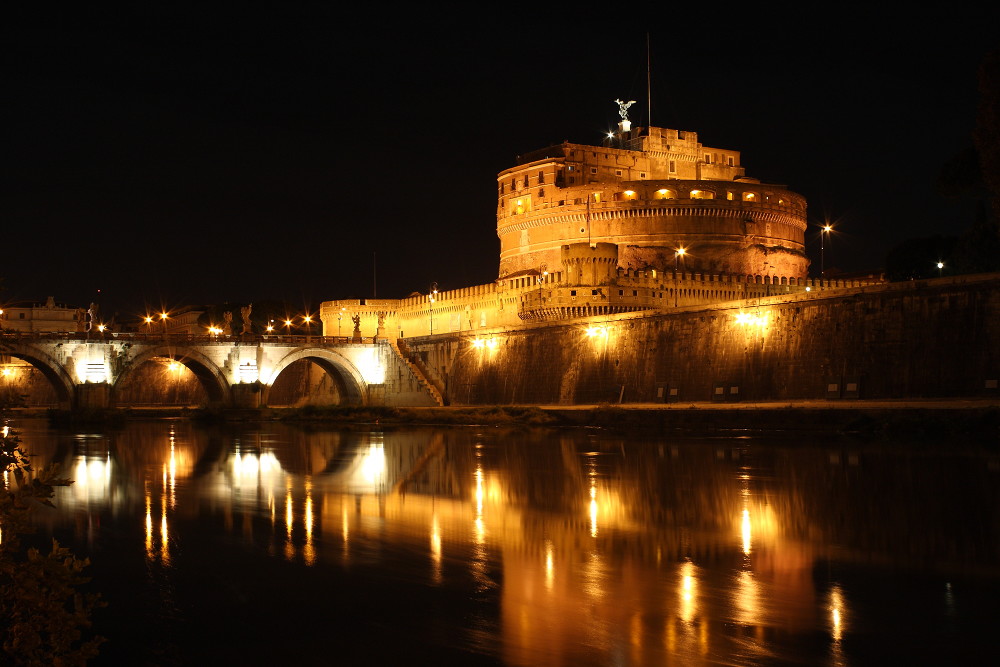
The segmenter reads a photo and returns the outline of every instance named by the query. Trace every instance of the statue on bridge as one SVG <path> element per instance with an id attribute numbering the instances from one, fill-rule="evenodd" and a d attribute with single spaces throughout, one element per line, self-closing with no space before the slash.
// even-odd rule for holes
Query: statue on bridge
<path id="1" fill-rule="evenodd" d="M 80 307 L 75 311 L 76 329 L 77 333 L 83 333 L 87 331 L 87 312 L 84 308 Z"/>
<path id="2" fill-rule="evenodd" d="M 360 342 L 361 336 L 360 329 L 360 325 L 361 319 L 359 314 L 355 314 L 352 318 L 354 325 L 353 335 L 352 337 L 354 342 Z"/>
<path id="3" fill-rule="evenodd" d="M 242 335 L 247 335 L 251 333 L 251 321 L 250 316 L 252 309 L 252 303 L 248 304 L 248 305 L 241 308 L 241 314 L 243 322 L 243 326 Z"/>
<path id="4" fill-rule="evenodd" d="M 232 312 L 228 311 L 223 312 L 223 334 L 229 336 L 227 335 L 232 335 Z"/>
<path id="5" fill-rule="evenodd" d="M 86 325 L 86 331 L 88 332 L 96 326 L 99 313 L 99 305 L 93 302 L 91 302 L 87 313 L 88 317 Z"/>

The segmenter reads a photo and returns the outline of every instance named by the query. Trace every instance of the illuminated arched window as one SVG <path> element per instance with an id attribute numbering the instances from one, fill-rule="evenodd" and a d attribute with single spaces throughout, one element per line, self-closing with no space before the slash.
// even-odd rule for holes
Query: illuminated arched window
<path id="1" fill-rule="evenodd" d="M 676 191 L 670 189 L 664 188 L 660 188 L 655 192 L 654 197 L 656 199 L 676 199 L 677 195 Z"/>
<path id="2" fill-rule="evenodd" d="M 742 196 L 743 201 L 749 201 L 751 202 L 760 201 L 760 198 L 758 194 L 754 192 L 744 192 Z"/>
<path id="3" fill-rule="evenodd" d="M 690 191 L 690 199 L 715 199 L 715 192 L 711 190 L 694 189 Z"/>

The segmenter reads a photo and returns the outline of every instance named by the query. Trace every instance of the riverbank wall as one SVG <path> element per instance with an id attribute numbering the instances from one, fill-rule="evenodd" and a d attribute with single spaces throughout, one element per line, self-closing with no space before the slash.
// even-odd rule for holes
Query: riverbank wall
<path id="1" fill-rule="evenodd" d="M 418 355 L 449 405 L 599 404 L 776 401 L 797 400 L 903 399 L 929 397 L 994 397 L 1000 375 L 1000 274 L 984 274 L 753 299 L 677 310 L 593 317 L 565 323 L 550 322 L 483 331 L 407 339 L 408 348 Z"/>

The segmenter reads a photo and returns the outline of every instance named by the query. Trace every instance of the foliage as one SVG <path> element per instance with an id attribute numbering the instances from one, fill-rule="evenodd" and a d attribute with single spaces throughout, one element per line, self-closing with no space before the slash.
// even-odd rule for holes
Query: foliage
<path id="1" fill-rule="evenodd" d="M 90 613 L 101 604 L 97 595 L 80 593 L 76 588 L 89 580 L 81 574 L 90 561 L 78 559 L 53 539 L 51 552 L 44 554 L 34 548 L 25 548 L 20 537 L 33 531 L 29 515 L 40 507 L 51 506 L 54 487 L 70 485 L 70 481 L 58 477 L 54 465 L 34 471 L 16 433 L 8 433 L 0 439 L 0 465 L 11 481 L 0 493 L 0 620 L 0 663 L 16 665 L 82 665 L 96 655 L 103 637 L 83 637 L 90 624 Z"/>

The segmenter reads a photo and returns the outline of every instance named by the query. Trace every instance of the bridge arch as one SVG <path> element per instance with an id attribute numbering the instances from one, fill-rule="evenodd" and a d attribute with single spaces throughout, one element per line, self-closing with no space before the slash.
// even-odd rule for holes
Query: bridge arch
<path id="1" fill-rule="evenodd" d="M 63 366 L 45 352 L 29 344 L 19 343 L 14 343 L 0 346 L 0 351 L 27 362 L 40 371 L 49 382 L 55 391 L 61 408 L 67 409 L 73 406 L 75 402 L 75 382 L 66 371 Z"/>
<path id="2" fill-rule="evenodd" d="M 220 368 L 209 358 L 195 349 L 176 345 L 161 345 L 145 349 L 134 357 L 126 369 L 115 379 L 113 390 L 117 391 L 123 384 L 123 380 L 133 371 L 154 358 L 169 358 L 181 363 L 191 371 L 199 381 L 207 394 L 210 402 L 216 404 L 228 404 L 230 396 L 229 382 Z"/>
<path id="3" fill-rule="evenodd" d="M 283 370 L 297 361 L 305 359 L 314 363 L 330 376 L 336 385 L 344 403 L 351 405 L 364 405 L 367 401 L 367 384 L 356 366 L 348 359 L 336 351 L 320 348 L 300 348 L 290 352 L 277 362 L 268 378 L 262 377 L 263 390 L 261 398 L 261 405 L 267 407 L 271 388 Z"/>

